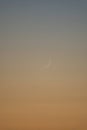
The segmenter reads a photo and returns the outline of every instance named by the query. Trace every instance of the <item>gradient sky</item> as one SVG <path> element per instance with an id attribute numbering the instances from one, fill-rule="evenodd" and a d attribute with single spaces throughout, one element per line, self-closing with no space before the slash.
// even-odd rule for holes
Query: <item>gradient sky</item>
<path id="1" fill-rule="evenodd" d="M 18 130 L 39 130 L 37 129 L 46 130 L 70 130 L 74 129 L 79 130 L 87 130 L 87 1 L 85 0 L 28 0 L 0 0 L 0 129 L 3 130 L 11 129 Z"/>

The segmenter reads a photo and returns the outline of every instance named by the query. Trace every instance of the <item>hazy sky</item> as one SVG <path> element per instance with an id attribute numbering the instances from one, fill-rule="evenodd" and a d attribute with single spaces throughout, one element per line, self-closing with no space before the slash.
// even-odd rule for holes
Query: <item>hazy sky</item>
<path id="1" fill-rule="evenodd" d="M 10 129 L 19 130 L 24 129 L 35 130 L 39 129 L 44 130 L 50 130 L 48 129 L 57 130 L 69 130 L 73 129 L 80 130 L 87 130 L 87 110 L 86 112 L 87 106 L 87 1 L 85 0 L 0 0 L 0 105 L 0 129 L 5 130 Z"/>

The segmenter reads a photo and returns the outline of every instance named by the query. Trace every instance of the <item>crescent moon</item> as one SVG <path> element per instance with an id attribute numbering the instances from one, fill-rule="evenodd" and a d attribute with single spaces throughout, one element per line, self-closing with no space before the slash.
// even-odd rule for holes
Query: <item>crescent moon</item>
<path id="1" fill-rule="evenodd" d="M 52 63 L 51 59 L 49 59 L 48 63 L 42 67 L 42 70 L 47 69 L 49 69 Z"/>
<path id="2" fill-rule="evenodd" d="M 47 61 L 49 62 L 43 67 L 47 69 L 51 66 L 51 60 Z"/>

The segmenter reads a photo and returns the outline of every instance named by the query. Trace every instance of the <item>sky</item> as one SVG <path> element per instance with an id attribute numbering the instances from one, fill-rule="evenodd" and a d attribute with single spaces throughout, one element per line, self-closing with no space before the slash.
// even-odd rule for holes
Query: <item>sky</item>
<path id="1" fill-rule="evenodd" d="M 0 129 L 5 130 L 9 129 L 20 130 L 39 130 L 37 129 L 46 130 L 70 130 L 74 129 L 79 130 L 87 130 L 87 66 L 87 0 L 72 0 L 74 1 L 66 0 L 14 0 L 0 0 Z"/>

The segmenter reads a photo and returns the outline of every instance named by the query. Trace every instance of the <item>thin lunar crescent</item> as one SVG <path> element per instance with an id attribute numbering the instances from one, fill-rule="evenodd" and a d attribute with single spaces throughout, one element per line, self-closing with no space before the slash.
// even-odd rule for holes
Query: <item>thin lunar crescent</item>
<path id="1" fill-rule="evenodd" d="M 51 59 L 50 61 L 49 59 L 48 64 L 47 64 L 43 67 L 46 68 L 46 69 L 50 67 L 51 65 Z"/>
<path id="2" fill-rule="evenodd" d="M 52 63 L 51 59 L 49 59 L 48 63 L 42 67 L 42 70 L 50 68 L 50 67 Z"/>

